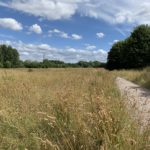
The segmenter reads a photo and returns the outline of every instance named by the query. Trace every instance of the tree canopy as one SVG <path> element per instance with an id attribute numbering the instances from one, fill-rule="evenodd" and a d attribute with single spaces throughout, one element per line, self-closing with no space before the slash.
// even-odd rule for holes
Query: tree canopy
<path id="1" fill-rule="evenodd" d="M 10 46 L 2 45 L 0 45 L 0 67 L 10 68 L 13 67 L 17 67 L 19 63 L 19 55 L 18 51 Z"/>
<path id="2" fill-rule="evenodd" d="M 124 68 L 126 69 L 144 67 L 150 65 L 150 26 L 146 25 L 141 25 L 137 27 L 136 27 L 129 37 L 123 41 L 120 41 L 114 44 L 108 54 L 107 67 L 109 69 L 120 69 Z"/>

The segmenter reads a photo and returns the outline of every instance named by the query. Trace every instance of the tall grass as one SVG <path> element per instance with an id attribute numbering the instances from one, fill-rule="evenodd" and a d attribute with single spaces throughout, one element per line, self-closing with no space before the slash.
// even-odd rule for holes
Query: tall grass
<path id="1" fill-rule="evenodd" d="M 141 75 L 135 78 L 134 81 L 139 84 L 149 89 L 150 89 L 150 67 L 145 69 L 141 72 Z"/>
<path id="2" fill-rule="evenodd" d="M 101 69 L 62 69 L 32 70 L 32 72 L 28 72 L 28 70 L 21 70 L 0 70 L 0 149 L 39 150 L 83 150 L 122 150 L 129 149 L 137 150 L 148 149 L 149 144 L 148 137 L 148 131 L 142 134 L 138 132 L 138 126 L 131 120 L 129 115 L 125 108 L 123 101 L 115 85 L 114 80 L 117 73 L 108 71 Z"/>
<path id="3" fill-rule="evenodd" d="M 128 79 L 129 80 L 130 80 L 136 83 L 137 84 L 138 84 L 146 88 L 150 89 L 150 67 L 146 67 L 148 68 L 145 68 L 141 70 L 131 70 L 129 71 L 125 70 L 127 71 L 123 70 L 125 71 L 120 71 L 119 74 L 122 74 L 120 75 Z"/>

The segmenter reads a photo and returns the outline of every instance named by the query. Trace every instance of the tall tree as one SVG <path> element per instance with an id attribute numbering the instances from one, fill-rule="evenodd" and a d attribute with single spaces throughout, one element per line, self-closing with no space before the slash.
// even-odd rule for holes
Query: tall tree
<path id="1" fill-rule="evenodd" d="M 123 56 L 122 55 L 124 45 L 124 41 L 120 41 L 116 43 L 112 46 L 112 47 L 109 53 L 108 54 L 107 67 L 110 69 L 120 69 L 122 66 L 122 62 L 123 64 L 122 59 Z"/>
<path id="2" fill-rule="evenodd" d="M 0 63 L 5 67 L 9 67 L 7 66 L 12 67 L 17 67 L 19 63 L 19 55 L 18 51 L 10 46 L 2 45 L 0 45 Z"/>
<path id="3" fill-rule="evenodd" d="M 143 67 L 149 65 L 150 65 L 150 26 L 146 25 L 141 25 L 137 27 L 136 27 L 132 33 L 131 32 L 131 36 L 123 41 L 115 43 L 112 47 L 108 55 L 108 59 L 107 64 L 108 69 L 113 69 L 130 68 L 134 68 Z"/>

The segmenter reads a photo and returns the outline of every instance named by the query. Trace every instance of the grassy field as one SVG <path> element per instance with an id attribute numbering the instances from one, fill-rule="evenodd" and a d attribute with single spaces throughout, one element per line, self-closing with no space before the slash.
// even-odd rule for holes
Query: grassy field
<path id="1" fill-rule="evenodd" d="M 127 71 L 127 70 L 115 72 L 118 74 L 120 74 L 120 76 L 122 76 L 129 80 L 133 81 L 133 82 L 142 86 L 146 88 L 150 89 L 150 67 L 147 67 L 147 68 L 140 70 L 131 70 Z"/>
<path id="2" fill-rule="evenodd" d="M 141 73 L 130 71 L 110 72 L 103 69 L 44 69 L 34 70 L 30 72 L 24 69 L 18 69 L 14 70 L 0 70 L 0 149 L 19 150 L 127 150 L 149 150 L 149 143 L 148 130 L 140 134 L 139 132 L 139 128 L 134 121 L 130 118 L 129 113 L 125 108 L 123 101 L 115 85 L 114 80 L 117 75 L 124 76 L 133 80 L 139 77 Z M 134 79 L 132 75 L 136 75 Z"/>

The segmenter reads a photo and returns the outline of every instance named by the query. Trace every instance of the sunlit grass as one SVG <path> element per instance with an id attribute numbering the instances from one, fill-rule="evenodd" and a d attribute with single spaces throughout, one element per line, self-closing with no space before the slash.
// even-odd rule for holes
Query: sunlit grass
<path id="1" fill-rule="evenodd" d="M 100 149 L 109 150 L 131 149 L 135 150 L 142 149 L 148 149 L 148 132 L 140 134 L 136 123 L 131 120 L 129 115 L 125 108 L 123 101 L 115 85 L 115 81 L 114 80 L 118 73 L 119 72 L 110 72 L 103 69 L 39 69 L 30 71 L 23 69 L 17 70 L 0 70 L 0 149 L 15 149 L 42 150 L 46 149 L 63 150 L 93 150 Z"/>
<path id="2" fill-rule="evenodd" d="M 150 89 L 150 67 L 148 67 L 141 70 L 122 70 L 116 73 L 119 74 L 123 77 L 124 77 L 129 80 L 133 81 L 133 82 L 142 86 L 146 88 Z"/>

